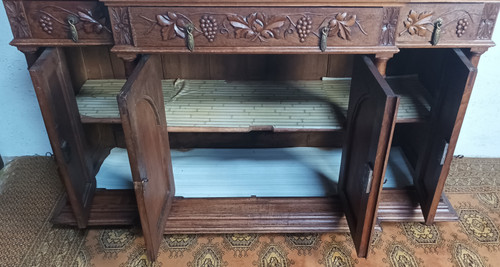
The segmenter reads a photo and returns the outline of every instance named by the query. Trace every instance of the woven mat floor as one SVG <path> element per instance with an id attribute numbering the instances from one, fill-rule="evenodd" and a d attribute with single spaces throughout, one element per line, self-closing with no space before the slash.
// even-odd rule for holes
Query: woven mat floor
<path id="1" fill-rule="evenodd" d="M 344 233 L 310 234 L 259 234 L 197 235 L 165 235 L 157 262 L 151 265 L 145 259 L 143 238 L 139 227 L 77 230 L 72 228 L 53 227 L 48 220 L 57 200 L 64 194 L 53 161 L 47 157 L 23 157 L 15 160 L 0 172 L 0 266 L 186 266 L 197 267 L 230 266 L 387 266 L 500 266 L 500 159 L 482 159 L 466 158 L 454 160 L 445 190 L 448 197 L 460 216 L 460 222 L 437 223 L 429 227 L 419 223 L 382 223 L 383 232 L 376 232 L 367 259 L 357 259 L 349 235 Z"/>

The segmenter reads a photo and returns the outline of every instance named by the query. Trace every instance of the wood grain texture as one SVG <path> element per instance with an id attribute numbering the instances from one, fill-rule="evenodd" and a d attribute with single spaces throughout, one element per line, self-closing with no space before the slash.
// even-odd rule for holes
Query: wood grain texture
<path id="1" fill-rule="evenodd" d="M 458 137 L 474 82 L 478 70 L 471 63 L 461 50 L 455 49 L 446 51 L 443 72 L 437 77 L 440 77 L 439 90 L 437 101 L 432 110 L 430 130 L 425 153 L 423 157 L 424 159 L 414 180 L 415 185 L 419 194 L 422 210 L 427 224 L 431 224 L 434 218 L 439 199 L 442 193 L 451 162 Z"/>
<path id="2" fill-rule="evenodd" d="M 168 216 L 173 197 L 175 193 L 169 142 L 164 109 L 164 104 L 161 87 L 161 61 L 159 56 L 143 56 L 140 61 L 117 97 L 121 116 L 134 185 L 148 257 L 152 262 L 156 259 L 163 236 L 163 227 Z"/>
<path id="3" fill-rule="evenodd" d="M 140 6 L 190 6 L 188 7 L 197 6 L 245 6 L 249 7 L 256 6 L 272 7 L 279 6 L 308 7 L 320 7 L 343 6 L 355 7 L 358 6 L 376 6 L 393 5 L 401 5 L 411 3 L 428 3 L 428 0 L 381 0 L 377 1 L 357 0 L 351 0 L 347 1 L 343 0 L 329 1 L 321 0 L 309 1 L 305 2 L 300 0 L 288 0 L 284 1 L 280 0 L 272 0 L 268 1 L 258 0 L 253 0 L 245 1 L 241 0 L 237 1 L 217 0 L 192 0 L 188 2 L 178 0 L 166 2 L 158 0 L 141 0 L 137 1 L 127 0 L 102 0 L 108 5 L 114 6 L 117 5 L 130 5 L 132 4 Z M 480 1 L 476 0 L 443 0 L 440 2 L 446 2 L 459 3 L 464 2 L 468 3 L 473 2 L 487 3 L 492 2 L 492 3 L 499 2 L 496 0 L 484 0 Z"/>
<path id="4" fill-rule="evenodd" d="M 59 173 L 70 201 L 79 228 L 86 228 L 96 184 L 95 178 L 92 174 L 93 169 L 83 129 L 77 107 L 64 55 L 62 49 L 46 49 L 30 69 L 30 73 L 40 106 L 53 152 L 59 167 Z"/>
<path id="5" fill-rule="evenodd" d="M 479 3 L 477 4 L 462 4 L 456 3 L 454 4 L 412 4 L 406 5 L 400 9 L 399 20 L 396 31 L 396 45 L 399 46 L 403 44 L 416 46 L 421 45 L 431 45 L 430 43 L 435 21 L 440 17 L 443 21 L 441 36 L 438 45 L 466 43 L 476 39 L 479 23 L 484 5 Z M 469 23 L 462 35 L 457 35 L 457 30 L 458 22 L 465 19 Z"/>
<path id="6" fill-rule="evenodd" d="M 165 226 L 165 234 L 196 233 L 236 233 L 240 232 L 253 233 L 280 233 L 349 231 L 339 198 L 214 198 L 196 199 L 174 198 L 171 212 Z M 138 222 L 138 213 L 133 190 L 99 190 L 96 194 L 89 220 L 89 226 L 116 225 L 132 225 Z M 381 197 L 378 215 L 378 222 L 390 221 L 423 222 L 421 210 L 413 190 L 383 190 Z M 66 199 L 62 199 L 52 219 L 53 224 L 75 225 L 75 220 L 70 207 Z M 444 194 L 436 214 L 436 221 L 453 221 L 459 218 L 447 200 Z M 289 216 L 293 214 L 298 216 Z"/>
<path id="7" fill-rule="evenodd" d="M 135 38 L 134 42 L 137 47 L 186 47 L 186 25 L 193 25 L 195 29 L 194 36 L 196 51 L 198 47 L 262 47 L 283 46 L 314 47 L 319 50 L 318 43 L 321 28 L 327 26 L 331 28 L 328 34 L 328 46 L 334 47 L 343 46 L 377 45 L 382 17 L 382 8 L 323 8 L 303 10 L 290 8 L 211 8 L 164 8 L 130 7 L 130 19 Z M 256 26 L 262 24 L 260 28 Z"/>
<path id="8" fill-rule="evenodd" d="M 358 257 L 366 257 L 368 250 L 371 235 L 375 222 L 382 183 L 389 155 L 389 151 L 396 119 L 399 100 L 368 57 L 361 56 L 356 59 L 351 86 L 347 119 L 346 139 L 343 148 L 338 190 L 357 252 Z"/>
<path id="9" fill-rule="evenodd" d="M 94 42 L 104 44 L 109 43 L 113 40 L 107 13 L 107 10 L 102 3 L 93 1 L 23 1 L 25 12 L 26 10 L 27 19 L 31 32 L 30 38 L 37 39 L 40 45 L 44 44 L 43 40 L 62 41 L 72 41 L 70 36 L 69 29 L 68 18 L 72 16 L 77 19 L 75 24 L 78 34 L 79 40 L 93 40 Z"/>

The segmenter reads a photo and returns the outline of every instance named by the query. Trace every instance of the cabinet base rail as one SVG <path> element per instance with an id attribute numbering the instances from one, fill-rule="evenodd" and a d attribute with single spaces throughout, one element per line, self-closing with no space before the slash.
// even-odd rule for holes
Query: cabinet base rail
<path id="1" fill-rule="evenodd" d="M 189 198 L 175 197 L 165 228 L 165 234 L 196 233 L 270 233 L 327 232 L 349 232 L 348 227 L 339 198 L 333 197 L 310 197 L 262 198 L 258 197 L 240 198 Z M 134 225 L 140 222 L 133 190 L 102 190 L 96 192 L 90 215 L 88 226 L 121 225 Z M 382 191 L 381 200 L 378 211 L 378 222 L 376 228 L 380 229 L 380 222 L 410 221 L 425 222 L 413 190 L 391 189 Z M 76 226 L 76 222 L 67 199 L 62 198 L 55 210 L 52 220 L 53 224 Z M 435 222 L 446 221 L 455 221 L 459 218 L 444 194 L 443 194 L 436 213 Z"/>

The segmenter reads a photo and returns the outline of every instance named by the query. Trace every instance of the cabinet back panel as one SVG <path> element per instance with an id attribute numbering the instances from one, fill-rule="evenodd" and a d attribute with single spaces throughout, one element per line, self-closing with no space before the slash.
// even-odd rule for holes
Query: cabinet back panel
<path id="1" fill-rule="evenodd" d="M 161 56 L 164 79 L 174 79 L 178 78 L 185 79 L 240 80 L 318 80 L 324 77 L 351 77 L 353 55 L 263 55 L 227 55 L 189 54 L 164 54 Z M 123 61 L 114 54 L 109 51 L 110 47 L 98 46 L 89 46 L 87 47 L 69 47 L 65 49 L 75 88 L 79 88 L 88 79 L 125 79 L 125 70 Z"/>

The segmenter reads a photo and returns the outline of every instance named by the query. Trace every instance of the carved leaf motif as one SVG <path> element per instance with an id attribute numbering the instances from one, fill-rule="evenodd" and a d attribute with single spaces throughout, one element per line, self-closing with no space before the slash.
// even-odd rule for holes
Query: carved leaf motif
<path id="1" fill-rule="evenodd" d="M 331 37 L 336 35 L 342 39 L 347 40 L 351 40 L 351 30 L 349 27 L 353 26 L 356 22 L 356 15 L 352 15 L 350 16 L 349 17 L 347 13 L 338 13 L 335 17 L 334 19 L 330 20 L 329 25 L 330 30 L 328 36 Z"/>
<path id="2" fill-rule="evenodd" d="M 407 32 L 411 35 L 425 36 L 428 30 L 426 26 L 428 25 L 432 25 L 432 17 L 433 13 L 431 12 L 425 12 L 417 13 L 416 11 L 412 10 L 411 10 L 407 18 L 403 23 L 405 27 Z"/>
<path id="3" fill-rule="evenodd" d="M 157 23 L 162 27 L 161 31 L 163 40 L 170 40 L 174 39 L 178 37 L 185 39 L 186 37 L 186 31 L 185 27 L 189 22 L 184 18 L 172 12 L 167 12 L 167 15 L 157 15 Z"/>
<path id="4" fill-rule="evenodd" d="M 80 9 L 76 12 L 80 20 L 83 24 L 83 28 L 86 33 L 90 33 L 94 32 L 100 34 L 104 28 L 107 32 L 111 32 L 108 28 L 103 25 L 104 24 L 106 20 L 104 16 L 100 11 L 96 8 L 95 12 L 90 11 L 92 10 L 84 9 Z"/>
<path id="5" fill-rule="evenodd" d="M 258 12 L 251 14 L 245 18 L 239 15 L 234 14 L 226 15 L 229 22 L 235 29 L 235 38 L 257 39 L 258 37 L 262 42 L 262 38 L 266 39 L 273 38 L 278 38 L 281 27 L 285 26 L 286 17 L 282 16 L 276 16 L 268 17 L 264 13 Z"/>

